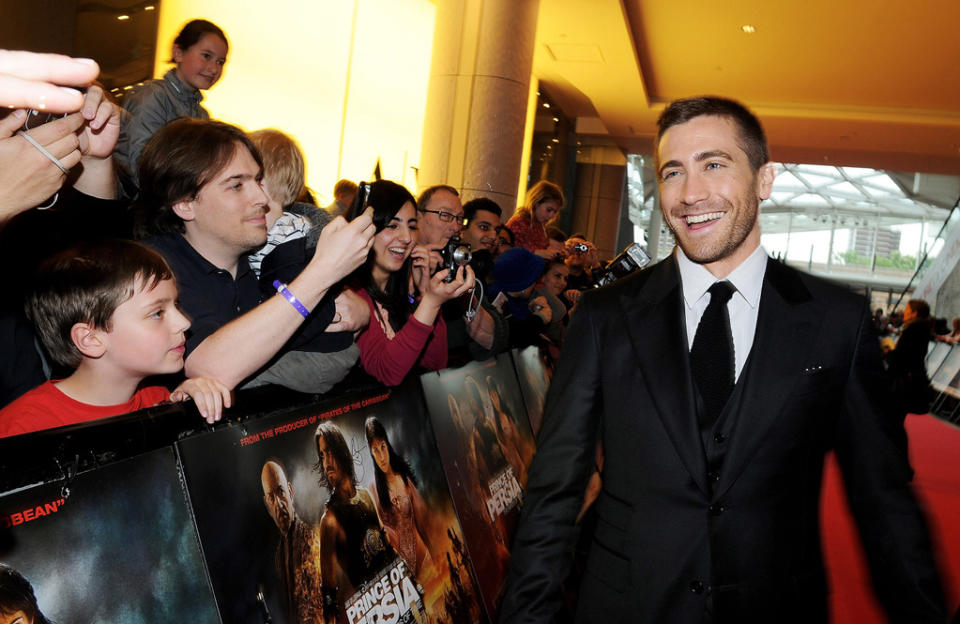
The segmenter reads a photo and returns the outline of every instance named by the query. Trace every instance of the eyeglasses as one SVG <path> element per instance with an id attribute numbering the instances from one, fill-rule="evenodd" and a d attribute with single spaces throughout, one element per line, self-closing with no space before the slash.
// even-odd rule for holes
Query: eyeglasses
<path id="1" fill-rule="evenodd" d="M 440 220 L 447 223 L 451 222 L 455 220 L 462 225 L 464 220 L 464 216 L 462 214 L 458 215 L 451 213 L 443 211 L 424 209 L 420 209 L 421 212 L 437 214 Z"/>

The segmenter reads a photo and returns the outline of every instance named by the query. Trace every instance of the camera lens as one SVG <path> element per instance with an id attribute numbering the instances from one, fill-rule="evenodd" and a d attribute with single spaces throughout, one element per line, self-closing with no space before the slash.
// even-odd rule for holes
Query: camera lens
<path id="1" fill-rule="evenodd" d="M 463 265 L 469 263 L 472 258 L 472 254 L 469 248 L 465 245 L 460 245 L 454 249 L 452 256 L 454 264 Z"/>

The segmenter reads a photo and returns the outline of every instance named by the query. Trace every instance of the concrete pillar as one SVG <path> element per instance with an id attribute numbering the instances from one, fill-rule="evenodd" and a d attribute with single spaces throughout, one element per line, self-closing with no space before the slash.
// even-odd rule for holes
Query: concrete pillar
<path id="1" fill-rule="evenodd" d="M 582 146 L 577 161 L 576 170 L 577 178 L 574 197 L 568 200 L 568 209 L 572 211 L 573 217 L 569 234 L 582 231 L 597 246 L 601 259 L 611 259 L 621 250 L 617 248 L 620 225 L 620 214 L 626 174 L 626 160 L 619 148 L 602 146 Z"/>
<path id="2" fill-rule="evenodd" d="M 418 183 L 420 189 L 436 184 L 447 184 L 460 190 L 464 201 L 481 196 L 494 199 L 509 216 L 517 205 L 517 190 L 522 168 L 523 141 L 537 22 L 539 0 L 438 0 Z"/>

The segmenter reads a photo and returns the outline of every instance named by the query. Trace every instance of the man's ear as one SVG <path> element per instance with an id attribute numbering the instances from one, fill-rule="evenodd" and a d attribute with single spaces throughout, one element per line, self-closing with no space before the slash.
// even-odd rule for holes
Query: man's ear
<path id="1" fill-rule="evenodd" d="M 173 204 L 172 211 L 185 222 L 194 220 L 196 216 L 194 208 L 194 204 L 193 200 L 181 200 Z"/>
<path id="2" fill-rule="evenodd" d="M 102 330 L 95 329 L 90 324 L 81 322 L 73 325 L 70 332 L 70 337 L 72 341 L 77 348 L 84 356 L 96 359 L 102 357 L 106 350 L 106 346 L 102 338 Z"/>
<path id="3" fill-rule="evenodd" d="M 768 199 L 772 192 L 772 187 L 777 173 L 776 164 L 769 162 L 761 166 L 757 174 L 758 196 L 761 201 Z"/>

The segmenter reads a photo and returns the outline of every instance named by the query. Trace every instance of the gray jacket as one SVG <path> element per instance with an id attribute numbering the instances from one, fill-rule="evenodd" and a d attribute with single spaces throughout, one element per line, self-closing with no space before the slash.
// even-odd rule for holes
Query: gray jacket
<path id="1" fill-rule="evenodd" d="M 137 163 L 146 144 L 159 129 L 171 121 L 180 117 L 189 117 L 207 120 L 210 114 L 199 104 L 203 98 L 202 93 L 181 81 L 176 75 L 175 69 L 171 69 L 160 79 L 149 81 L 125 98 L 124 105 L 125 111 L 119 139 L 114 152 L 116 160 L 124 166 L 136 181 L 138 176 Z"/>

